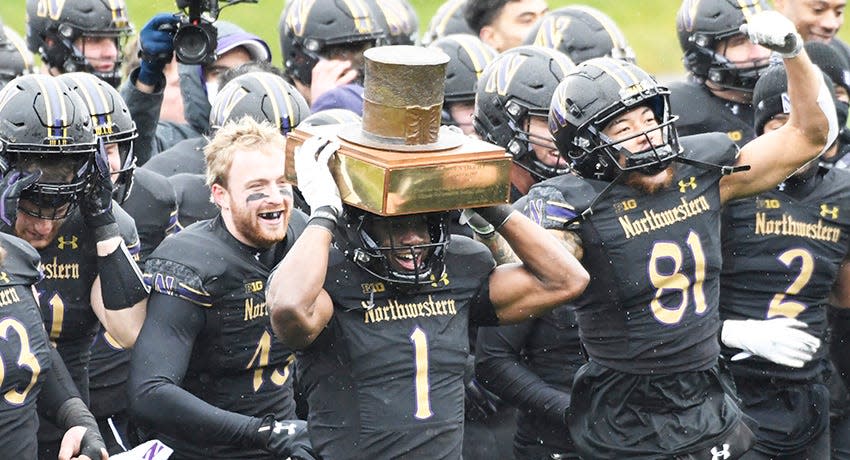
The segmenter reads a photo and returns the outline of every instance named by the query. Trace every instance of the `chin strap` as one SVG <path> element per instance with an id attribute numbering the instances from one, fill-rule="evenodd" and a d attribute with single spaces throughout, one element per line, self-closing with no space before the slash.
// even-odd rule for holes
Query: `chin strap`
<path id="1" fill-rule="evenodd" d="M 720 165 L 683 157 L 684 156 L 677 156 L 673 161 L 682 163 L 708 170 L 714 170 L 718 171 L 724 176 L 739 172 L 747 171 L 751 169 L 751 165 L 735 165 L 731 166 L 727 165 Z"/>

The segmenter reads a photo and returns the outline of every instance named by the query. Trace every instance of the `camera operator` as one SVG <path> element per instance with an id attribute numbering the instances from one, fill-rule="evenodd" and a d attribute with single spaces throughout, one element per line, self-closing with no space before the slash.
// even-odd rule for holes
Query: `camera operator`
<path id="1" fill-rule="evenodd" d="M 219 75 L 227 69 L 252 61 L 271 61 L 271 54 L 268 46 L 262 39 L 225 20 L 212 23 L 218 34 L 214 61 L 205 65 L 194 65 L 178 64 L 178 69 L 186 123 L 160 122 L 159 117 L 165 83 L 164 68 L 174 52 L 174 37 L 180 27 L 186 24 L 179 14 L 161 13 L 154 16 L 140 31 L 141 60 L 139 67 L 131 72 L 130 77 L 121 87 L 121 93 L 130 108 L 139 130 L 138 147 L 138 164 L 142 165 L 151 157 L 182 140 L 197 137 L 208 132 L 210 101 L 217 93 Z"/>

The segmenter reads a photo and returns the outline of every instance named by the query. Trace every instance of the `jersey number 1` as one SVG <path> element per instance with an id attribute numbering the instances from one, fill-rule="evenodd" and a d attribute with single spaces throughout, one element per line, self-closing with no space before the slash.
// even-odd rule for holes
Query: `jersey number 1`
<path id="1" fill-rule="evenodd" d="M 430 396 L 428 376 L 428 368 L 429 364 L 428 355 L 428 346 L 427 337 L 424 331 L 417 326 L 409 337 L 414 346 L 415 370 L 414 380 L 416 407 L 414 417 L 420 420 L 427 419 L 433 415 L 430 404 Z"/>

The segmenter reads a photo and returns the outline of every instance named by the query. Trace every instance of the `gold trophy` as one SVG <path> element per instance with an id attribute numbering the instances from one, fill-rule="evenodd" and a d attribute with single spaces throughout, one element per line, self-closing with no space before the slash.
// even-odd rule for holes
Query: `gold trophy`
<path id="1" fill-rule="evenodd" d="M 330 161 L 330 168 L 345 203 L 382 216 L 390 216 L 494 205 L 509 202 L 511 157 L 501 147 L 466 136 L 453 129 L 440 126 L 444 90 L 447 55 L 436 49 L 411 46 L 386 46 L 368 49 L 365 53 L 364 105 L 362 123 L 341 124 L 296 128 L 287 135 L 285 154 L 287 179 L 295 183 L 294 152 L 306 139 L 317 135 L 340 142 L 341 147 Z"/>

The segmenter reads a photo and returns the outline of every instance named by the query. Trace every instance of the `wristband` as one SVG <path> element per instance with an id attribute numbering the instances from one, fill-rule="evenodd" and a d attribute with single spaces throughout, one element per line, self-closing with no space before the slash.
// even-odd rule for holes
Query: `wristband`
<path id="1" fill-rule="evenodd" d="M 313 210 L 306 226 L 316 226 L 321 227 L 333 233 L 338 224 L 338 216 L 335 209 L 331 206 L 322 206 L 314 210 Z"/>
<path id="2" fill-rule="evenodd" d="M 475 212 L 477 213 L 488 222 L 493 225 L 495 231 L 499 230 L 507 221 L 515 210 L 509 205 L 503 204 L 494 206 L 479 208 L 475 208 Z"/>

